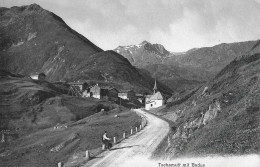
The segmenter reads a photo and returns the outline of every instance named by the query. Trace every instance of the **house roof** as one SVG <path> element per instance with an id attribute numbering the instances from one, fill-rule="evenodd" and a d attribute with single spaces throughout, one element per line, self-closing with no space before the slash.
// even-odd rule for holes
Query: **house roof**
<path id="1" fill-rule="evenodd" d="M 89 87 L 89 88 L 93 90 L 100 89 L 100 86 L 99 88 L 98 84 L 94 85 L 93 85 Z"/>

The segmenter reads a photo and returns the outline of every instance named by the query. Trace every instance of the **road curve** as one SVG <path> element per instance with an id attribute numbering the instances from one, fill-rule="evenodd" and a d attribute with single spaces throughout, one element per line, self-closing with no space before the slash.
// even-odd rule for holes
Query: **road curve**
<path id="1" fill-rule="evenodd" d="M 99 155 L 95 158 L 83 166 L 85 167 L 122 167 L 122 165 L 127 163 L 128 159 L 129 160 L 140 156 L 144 158 L 150 158 L 152 154 L 160 143 L 168 133 L 170 129 L 169 124 L 165 121 L 153 115 L 139 109 L 134 110 L 138 114 L 142 115 L 146 118 L 147 122 L 147 126 L 142 130 L 134 135 L 129 137 L 113 147 L 111 151 L 106 151 Z"/>

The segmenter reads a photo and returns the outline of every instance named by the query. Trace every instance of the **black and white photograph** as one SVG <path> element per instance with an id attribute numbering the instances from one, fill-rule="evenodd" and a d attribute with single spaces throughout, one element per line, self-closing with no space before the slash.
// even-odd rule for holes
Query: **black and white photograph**
<path id="1" fill-rule="evenodd" d="M 260 0 L 0 0 L 0 167 L 260 167 Z"/>

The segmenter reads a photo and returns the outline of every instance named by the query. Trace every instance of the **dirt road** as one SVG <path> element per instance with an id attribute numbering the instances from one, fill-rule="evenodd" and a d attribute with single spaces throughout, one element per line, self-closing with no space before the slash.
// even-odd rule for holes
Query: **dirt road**
<path id="1" fill-rule="evenodd" d="M 129 137 L 113 147 L 111 151 L 106 151 L 101 154 L 88 162 L 84 167 L 121 167 L 129 161 L 136 157 L 149 158 L 163 139 L 169 132 L 169 125 L 167 122 L 156 117 L 139 109 L 134 110 L 139 114 L 143 115 L 147 121 L 147 126 L 142 130 L 134 135 Z"/>

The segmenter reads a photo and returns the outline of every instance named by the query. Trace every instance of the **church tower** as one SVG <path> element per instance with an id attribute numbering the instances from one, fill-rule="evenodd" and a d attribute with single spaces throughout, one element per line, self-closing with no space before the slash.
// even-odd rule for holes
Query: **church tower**
<path id="1" fill-rule="evenodd" d="M 156 93 L 158 89 L 157 90 L 157 86 L 156 79 L 155 80 L 154 89 L 153 87 L 154 95 Z"/>

